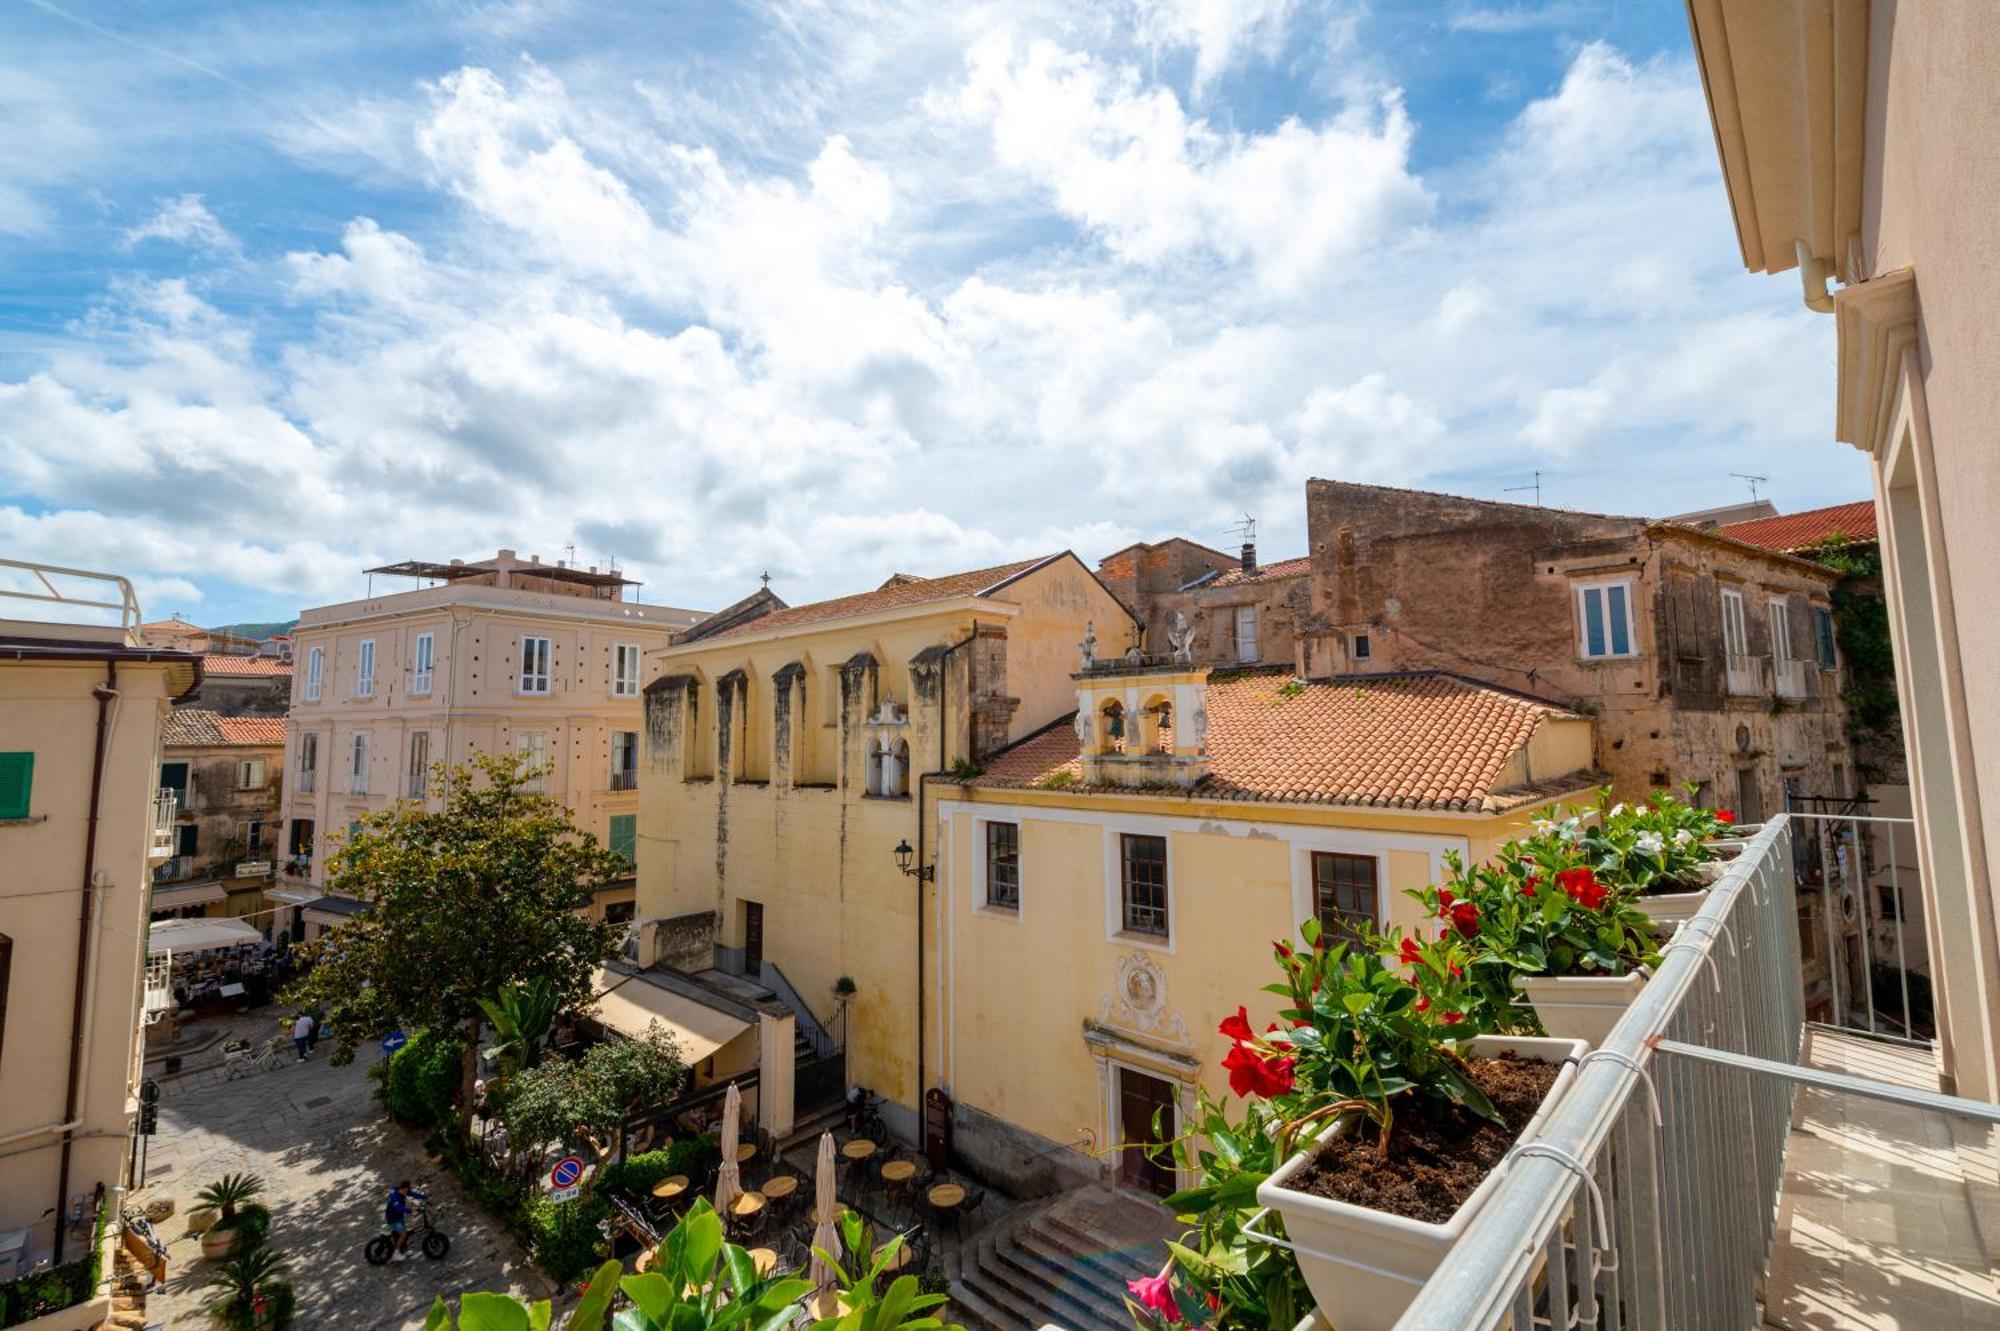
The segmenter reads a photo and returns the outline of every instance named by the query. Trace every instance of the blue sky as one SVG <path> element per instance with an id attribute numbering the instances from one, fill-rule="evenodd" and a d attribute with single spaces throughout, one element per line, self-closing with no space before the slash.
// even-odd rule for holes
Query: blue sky
<path id="1" fill-rule="evenodd" d="M 1502 497 L 1539 469 L 1552 504 L 1660 514 L 1736 500 L 1750 471 L 1787 511 L 1867 494 L 1860 458 L 1830 441 L 1832 327 L 1800 307 L 1795 283 L 1742 274 L 1678 4 L 1553 0 L 1106 0 L 1103 4 L 765 3 L 71 4 L 25 0 L 0 17 L 0 551 L 129 574 L 148 609 L 209 622 L 276 617 L 359 591 L 369 563 L 519 551 L 622 563 L 656 600 L 707 607 L 735 600 L 765 568 L 791 600 L 1071 546 L 1087 557 L 1173 533 L 1224 545 L 1233 517 L 1254 513 L 1270 557 L 1303 550 L 1302 481 L 1314 474 Z"/>

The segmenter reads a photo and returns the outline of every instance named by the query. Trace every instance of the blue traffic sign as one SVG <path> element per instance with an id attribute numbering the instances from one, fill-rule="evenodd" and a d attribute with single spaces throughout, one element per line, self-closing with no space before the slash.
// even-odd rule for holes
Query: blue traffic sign
<path id="1" fill-rule="evenodd" d="M 584 1166 L 580 1158 L 573 1156 L 567 1156 L 556 1162 L 550 1172 L 550 1182 L 553 1189 L 565 1189 L 577 1184 L 581 1177 Z"/>
<path id="2" fill-rule="evenodd" d="M 408 1037 L 402 1031 L 391 1031 L 381 1042 L 381 1046 L 385 1054 L 392 1054 L 403 1047 L 408 1043 Z"/>

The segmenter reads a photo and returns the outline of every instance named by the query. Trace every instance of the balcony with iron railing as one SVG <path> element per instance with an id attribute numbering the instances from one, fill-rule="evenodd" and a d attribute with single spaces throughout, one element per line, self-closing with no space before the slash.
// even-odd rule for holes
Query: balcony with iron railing
<path id="1" fill-rule="evenodd" d="M 1935 1052 L 1909 1017 L 1911 976 L 1901 976 L 1901 1015 L 1878 1009 L 1878 985 L 1831 966 L 1831 1022 L 1807 1022 L 1802 988 L 1796 845 L 1848 839 L 1848 852 L 1830 857 L 1818 891 L 1835 894 L 1869 873 L 1866 824 L 1892 820 L 1788 814 L 1762 827 L 1666 948 L 1657 971 L 1551 1113 L 1532 1150 L 1515 1149 L 1488 1201 L 1397 1325 L 1448 1331 L 1483 1328 L 2000 1325 L 2000 1230 L 1999 1107 L 1939 1094 Z M 1835 956 L 1838 911 L 1822 911 Z"/>

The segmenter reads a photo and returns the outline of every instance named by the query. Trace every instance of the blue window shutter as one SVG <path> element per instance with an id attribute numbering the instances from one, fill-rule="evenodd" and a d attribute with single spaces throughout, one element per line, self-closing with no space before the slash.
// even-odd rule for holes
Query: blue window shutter
<path id="1" fill-rule="evenodd" d="M 1631 650 L 1627 606 L 1628 590 L 1623 584 L 1610 586 L 1606 590 L 1606 616 L 1609 622 L 1609 630 L 1612 655 L 1628 655 Z"/>
<path id="2" fill-rule="evenodd" d="M 636 814 L 612 815 L 609 820 L 609 848 L 612 853 L 621 857 L 629 864 L 636 864 Z"/>
<path id="3" fill-rule="evenodd" d="M 1583 593 L 1583 604 L 1585 631 L 1585 655 L 1590 658 L 1605 655 L 1605 644 L 1603 599 L 1601 589 L 1588 587 Z"/>
<path id="4" fill-rule="evenodd" d="M 0 818 L 25 818 L 30 816 L 34 754 L 30 752 L 0 752 Z"/>

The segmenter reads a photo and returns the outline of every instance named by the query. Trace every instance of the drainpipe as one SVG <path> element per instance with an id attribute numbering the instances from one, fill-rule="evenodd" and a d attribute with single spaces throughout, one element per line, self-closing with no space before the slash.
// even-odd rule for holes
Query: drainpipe
<path id="1" fill-rule="evenodd" d="M 1826 264 L 1814 255 L 1806 241 L 1798 239 L 1795 243 L 1795 252 L 1802 282 L 1804 302 L 1809 309 L 1821 313 L 1831 313 L 1835 308 L 1833 295 L 1829 289 L 1830 275 Z"/>
<path id="2" fill-rule="evenodd" d="M 947 664 L 952 656 L 977 639 L 977 626 L 966 638 L 947 648 L 939 660 L 939 756 L 937 769 L 919 776 L 917 782 L 916 813 L 917 817 L 915 871 L 918 882 L 918 898 L 916 949 L 916 972 L 917 1112 L 920 1137 L 923 1129 L 926 1070 L 925 901 L 923 886 L 926 881 L 935 881 L 935 867 L 927 865 L 925 857 L 925 793 L 929 777 L 943 775 L 947 771 L 949 727 Z"/>
<path id="3" fill-rule="evenodd" d="M 83 1031 L 87 995 L 95 886 L 95 855 L 109 728 L 110 707 L 117 697 L 115 660 L 106 660 L 106 682 L 93 688 L 98 710 L 92 774 L 86 826 L 71 1022 L 71 1042 L 64 1114 L 64 1127 L 60 1154 L 53 1263 L 61 1265 L 64 1255 L 68 1195 L 73 1141 L 79 1101 L 84 1038 Z"/>

